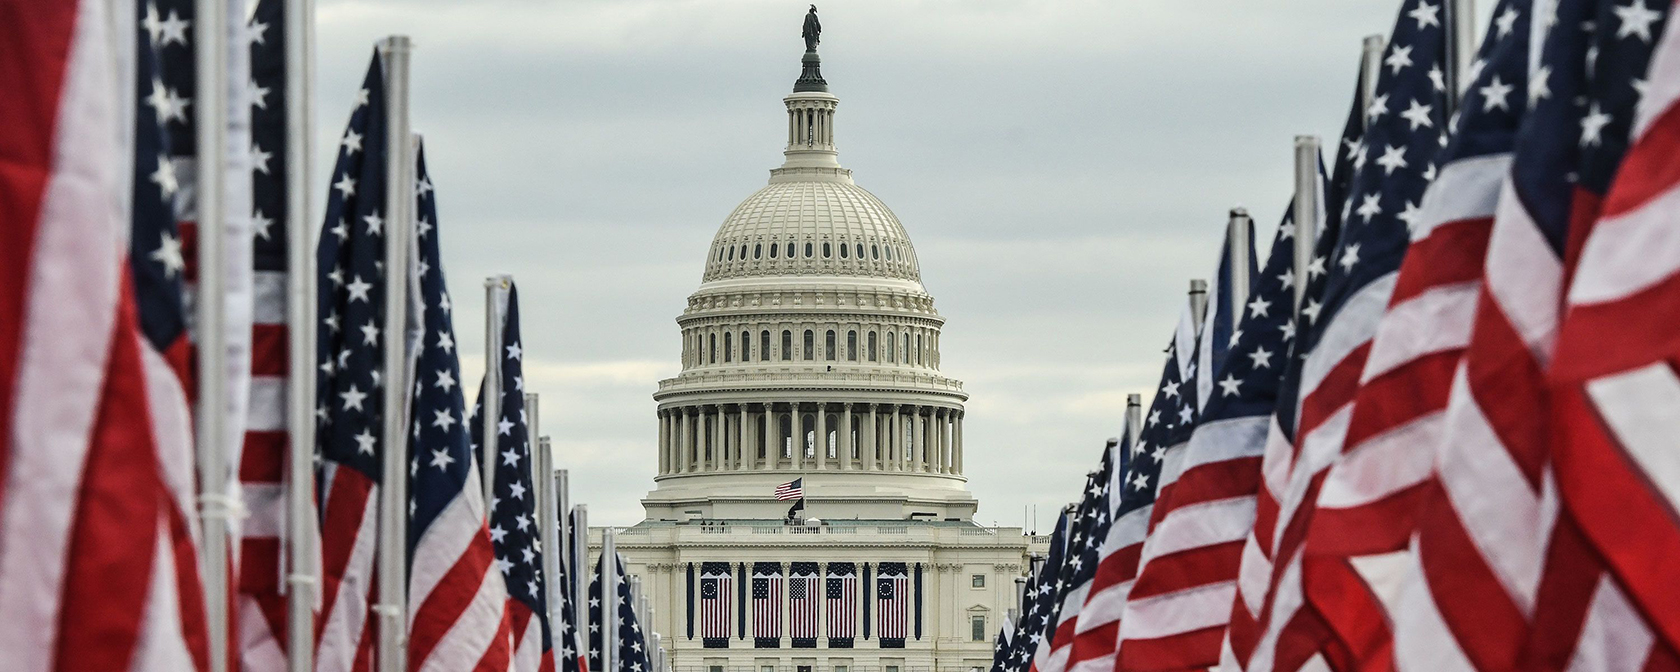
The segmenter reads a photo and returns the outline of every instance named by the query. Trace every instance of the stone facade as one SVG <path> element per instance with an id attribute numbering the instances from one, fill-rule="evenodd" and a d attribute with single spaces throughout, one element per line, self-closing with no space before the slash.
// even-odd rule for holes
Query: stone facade
<path id="1" fill-rule="evenodd" d="M 658 384 L 656 412 L 658 475 L 644 502 L 646 521 L 615 532 L 616 546 L 654 603 L 649 625 L 663 635 L 672 669 L 681 672 L 963 672 L 987 668 L 1000 619 L 1012 608 L 1029 547 L 1044 544 L 1015 528 L 984 528 L 971 520 L 978 507 L 964 477 L 964 393 L 961 382 L 941 374 L 939 344 L 945 322 L 922 285 L 916 253 L 902 224 L 883 202 L 857 185 L 837 160 L 834 125 L 839 99 L 823 90 L 787 95 L 786 163 L 726 218 L 708 251 L 701 284 L 678 319 L 682 371 Z M 881 642 L 872 581 L 862 581 L 852 646 L 820 635 L 811 648 L 796 648 L 788 630 L 788 595 L 782 594 L 783 635 L 773 642 L 755 640 L 751 632 L 751 578 L 741 568 L 770 562 L 785 576 L 792 563 L 815 563 L 825 578 L 831 563 L 851 563 L 876 577 L 881 563 L 903 563 L 911 575 L 912 607 L 903 648 Z M 729 567 L 733 622 L 727 642 L 706 642 L 699 628 L 701 566 Z M 772 495 L 778 484 L 803 478 L 804 509 L 796 513 Z M 604 530 L 590 530 L 590 547 L 599 554 Z M 746 632 L 742 632 L 741 591 L 747 591 Z"/>

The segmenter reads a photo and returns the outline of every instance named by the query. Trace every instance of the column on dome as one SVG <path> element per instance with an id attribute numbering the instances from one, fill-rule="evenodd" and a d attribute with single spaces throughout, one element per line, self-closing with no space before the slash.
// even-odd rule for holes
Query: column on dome
<path id="1" fill-rule="evenodd" d="M 885 458 L 891 471 L 902 471 L 902 448 L 900 444 L 902 437 L 902 432 L 900 424 L 900 407 L 895 403 L 892 407 L 892 414 L 888 424 L 888 435 L 886 447 Z"/>
<path id="2" fill-rule="evenodd" d="M 839 433 L 839 451 L 842 470 L 849 470 L 854 468 L 852 456 L 854 440 L 853 435 L 852 402 L 844 402 L 841 420 L 841 429 Z"/>
<path id="3" fill-rule="evenodd" d="M 963 421 L 965 413 L 959 410 L 956 414 L 953 424 L 953 473 L 960 474 L 964 473 L 963 462 Z"/>
<path id="4" fill-rule="evenodd" d="M 816 468 L 820 470 L 826 469 L 828 446 L 828 431 L 826 413 L 826 404 L 818 401 L 815 405 L 815 413 L 816 429 L 813 439 L 813 449 L 815 454 Z"/>
<path id="5" fill-rule="evenodd" d="M 736 470 L 741 471 L 748 470 L 750 463 L 752 444 L 748 408 L 748 404 L 744 402 L 739 405 L 739 411 L 737 423 L 738 447 Z"/>
<path id="6" fill-rule="evenodd" d="M 712 421 L 712 442 L 713 450 L 712 457 L 708 466 L 708 471 L 715 471 L 720 470 L 726 457 L 726 449 L 724 443 L 724 407 L 719 404 L 711 407 Z"/>
<path id="7" fill-rule="evenodd" d="M 797 402 L 790 402 L 790 424 L 792 429 L 789 450 L 792 468 L 796 470 L 803 469 L 803 460 L 805 448 L 804 444 L 805 440 L 802 417 L 801 403 Z"/>
<path id="8" fill-rule="evenodd" d="M 951 473 L 951 462 L 950 431 L 949 424 L 951 420 L 949 409 L 939 408 L 938 435 L 939 473 Z"/>
<path id="9" fill-rule="evenodd" d="M 927 407 L 926 412 L 926 418 L 924 426 L 924 450 L 923 461 L 924 471 L 928 473 L 934 473 L 938 471 L 938 466 L 940 449 L 938 443 L 938 420 L 937 413 L 938 409 L 934 407 Z"/>
<path id="10" fill-rule="evenodd" d="M 764 433 L 763 456 L 758 463 L 758 468 L 766 471 L 774 469 L 780 448 L 774 425 L 775 414 L 773 408 L 774 402 L 766 400 L 763 404 L 763 419 Z"/>
<path id="11" fill-rule="evenodd" d="M 678 415 L 676 423 L 677 427 L 677 452 L 676 469 L 680 472 L 688 472 L 690 466 L 688 445 L 692 435 L 692 427 L 687 407 L 678 407 L 673 409 Z"/>
<path id="12" fill-rule="evenodd" d="M 865 438 L 860 452 L 865 470 L 873 471 L 879 468 L 879 464 L 876 454 L 879 444 L 877 417 L 876 404 L 868 403 L 867 431 L 860 433 L 860 438 Z"/>
<path id="13" fill-rule="evenodd" d="M 909 465 L 909 470 L 917 472 L 924 471 L 923 463 L 925 458 L 925 425 L 922 414 L 922 407 L 914 406 L 911 411 L 909 444 L 910 442 Z"/>
<path id="14" fill-rule="evenodd" d="M 668 419 L 666 411 L 659 410 L 655 412 L 659 423 L 658 436 L 658 474 L 663 475 L 669 472 L 669 444 Z"/>

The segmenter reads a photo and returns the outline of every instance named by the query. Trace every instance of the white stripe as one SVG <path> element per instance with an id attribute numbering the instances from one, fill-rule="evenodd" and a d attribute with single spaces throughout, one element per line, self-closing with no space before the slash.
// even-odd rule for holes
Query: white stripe
<path id="1" fill-rule="evenodd" d="M 1423 198 L 1419 226 L 1412 232 L 1414 241 L 1426 238 L 1439 226 L 1446 223 L 1493 216 L 1497 207 L 1501 185 L 1509 171 L 1512 156 L 1509 152 L 1457 160 L 1441 168 Z"/>
<path id="2" fill-rule="evenodd" d="M 1674 275 L 1680 268 L 1680 238 L 1673 229 L 1676 212 L 1680 212 L 1680 189 L 1672 184 L 1668 189 L 1637 208 L 1614 217 L 1600 220 L 1584 247 L 1576 276 L 1570 288 L 1569 299 L 1571 304 L 1593 304 L 1617 300 L 1646 289 Z"/>
<path id="3" fill-rule="evenodd" d="M 95 411 L 99 408 L 119 290 L 120 261 L 128 219 L 121 170 L 133 166 L 121 141 L 132 122 L 133 91 L 119 91 L 114 70 L 133 69 L 127 54 L 112 54 L 105 5 L 99 0 L 81 0 L 73 31 L 55 126 L 51 176 L 45 188 L 27 283 L 12 409 L 13 426 L 0 515 L 0 611 L 9 624 L 0 629 L 0 658 L 10 670 L 35 671 L 51 668 L 67 559 L 67 546 Z"/>
<path id="4" fill-rule="evenodd" d="M 1609 575 L 1602 575 L 1594 591 L 1576 648 L 1568 668 L 1569 672 L 1638 672 L 1642 670 L 1655 642 L 1653 634 L 1648 628 L 1640 615 Z"/>
<path id="5" fill-rule="evenodd" d="M 1361 380 L 1361 385 L 1427 355 L 1462 348 L 1468 344 L 1476 309 L 1480 280 L 1467 282 L 1437 285 L 1390 308 L 1379 324 Z"/>
<path id="6" fill-rule="evenodd" d="M 1256 500 L 1252 495 L 1201 502 L 1176 509 L 1162 520 L 1146 542 L 1145 554 L 1153 558 L 1193 549 L 1244 540 L 1252 528 L 1256 509 Z"/>
<path id="7" fill-rule="evenodd" d="M 1165 448 L 1160 459 L 1161 467 L 1158 478 L 1157 491 L 1158 496 L 1170 485 L 1176 482 L 1183 472 L 1187 442 L 1172 445 Z M 1138 459 L 1156 459 L 1152 453 L 1148 455 L 1140 455 Z"/>
<path id="8" fill-rule="evenodd" d="M 1637 106 L 1632 138 L 1643 138 L 1654 121 L 1680 98 L 1680 23 L 1669 21 L 1648 66 L 1644 81 L 1648 83 Z"/>
<path id="9" fill-rule="evenodd" d="M 1443 432 L 1445 410 L 1429 413 L 1370 437 L 1345 453 L 1329 470 L 1318 496 L 1318 506 L 1322 509 L 1342 509 L 1367 505 L 1424 481 L 1431 475 Z"/>
<path id="10" fill-rule="evenodd" d="M 445 575 L 456 565 L 478 537 L 486 534 L 483 506 L 479 503 L 481 490 L 471 485 L 479 483 L 477 465 L 475 461 L 469 465 L 465 487 L 453 498 L 422 533 L 415 545 L 409 579 L 409 590 L 407 622 L 411 630 L 420 608 Z"/>
<path id="11" fill-rule="evenodd" d="M 249 383 L 249 403 L 247 409 L 247 420 L 245 429 L 251 432 L 278 432 L 286 430 L 287 379 L 283 377 L 271 376 L 253 376 Z"/>
<path id="12" fill-rule="evenodd" d="M 372 579 L 373 563 L 376 548 L 377 522 L 376 510 L 380 489 L 376 486 L 370 489 L 349 561 L 331 612 L 325 615 L 318 644 L 316 669 L 320 672 L 344 672 L 352 668 L 368 614 L 370 594 L 374 587 Z"/>
<path id="13" fill-rule="evenodd" d="M 239 627 L 238 663 L 240 672 L 281 672 L 287 669 L 286 653 L 281 646 L 258 602 L 250 594 L 241 594 L 239 598 L 237 623 Z M 189 666 L 177 669 L 191 669 Z"/>
<path id="14" fill-rule="evenodd" d="M 1263 454 L 1271 417 L 1266 415 L 1222 419 L 1205 423 L 1198 426 L 1188 444 L 1184 470 L 1188 471 L 1200 466 L 1242 458 L 1259 456 Z"/>
<path id="15" fill-rule="evenodd" d="M 254 324 L 265 325 L 285 325 L 287 314 L 287 274 L 282 271 L 255 271 L 253 277 L 253 307 L 252 320 Z"/>
<path id="16" fill-rule="evenodd" d="M 1366 284 L 1353 294 L 1330 319 L 1320 338 L 1303 364 L 1299 389 L 1300 399 L 1308 398 L 1340 363 L 1361 346 L 1369 342 L 1375 332 L 1378 321 L 1385 312 L 1398 274 L 1391 272 Z M 1301 405 L 1297 402 L 1297 414 Z"/>
<path id="17" fill-rule="evenodd" d="M 541 626 L 542 620 L 534 614 L 527 622 L 524 634 L 516 633 L 515 639 L 519 644 L 514 653 L 510 669 L 516 672 L 537 672 L 540 668 L 542 647 Z M 469 668 L 454 668 L 458 669 L 471 669 Z"/>
<path id="18" fill-rule="evenodd" d="M 278 483 L 254 483 L 246 482 L 242 489 L 242 503 L 246 510 L 247 516 L 245 522 L 241 527 L 242 539 L 280 538 L 285 529 L 285 486 Z"/>
<path id="19" fill-rule="evenodd" d="M 1258 618 L 1269 583 L 1272 570 L 1272 564 L 1262 551 L 1258 539 L 1251 534 L 1244 546 L 1238 577 L 1239 595 L 1242 599 L 1239 603 L 1245 608 L 1251 618 Z"/>
<path id="20" fill-rule="evenodd" d="M 1304 499 L 1314 477 L 1327 468 L 1339 457 L 1351 416 L 1353 403 L 1346 403 L 1335 410 L 1314 430 L 1301 438 L 1301 452 L 1279 505 L 1279 511 L 1275 529 L 1271 530 L 1270 548 L 1277 549 L 1284 531 L 1302 506 L 1306 503 Z"/>
<path id="21" fill-rule="evenodd" d="M 171 542 L 169 515 L 161 511 L 156 523 L 156 541 L 144 617 L 139 625 L 138 638 L 129 670 L 135 671 L 175 672 L 194 669 L 192 656 L 185 643 L 180 610 L 180 592 L 177 583 L 177 562 Z M 197 564 L 197 558 L 185 558 L 184 562 Z"/>
<path id="22" fill-rule="evenodd" d="M 1126 618 L 1121 623 L 1122 649 L 1125 641 L 1154 639 L 1227 624 L 1231 613 L 1231 607 L 1236 596 L 1236 585 L 1234 581 L 1216 582 L 1130 602 Z"/>
<path id="23" fill-rule="evenodd" d="M 193 424 L 188 401 L 180 380 L 165 359 L 138 336 L 130 336 L 139 340 L 152 433 L 156 441 L 160 476 L 173 500 L 177 511 L 190 519 L 197 508 L 196 455 L 193 446 Z M 198 546 L 197 525 L 188 525 L 189 530 L 194 539 L 194 547 Z"/>
<path id="24" fill-rule="evenodd" d="M 1408 575 L 1403 583 L 1394 618 L 1394 657 L 1397 668 L 1403 672 L 1436 672 L 1471 671 L 1476 669 L 1460 647 L 1457 638 L 1448 627 L 1443 619 L 1424 578 L 1417 554 L 1413 553 L 1409 558 L 1411 564 Z"/>
<path id="25" fill-rule="evenodd" d="M 1557 304 L 1562 290 L 1562 269 L 1560 261 L 1539 230 L 1516 194 L 1511 180 L 1507 177 L 1490 237 L 1485 273 L 1486 288 L 1497 304 L 1497 309 L 1505 316 L 1537 361 L 1547 363 L 1553 350 L 1559 317 Z"/>
<path id="26" fill-rule="evenodd" d="M 1544 558 L 1541 548 L 1543 530 L 1551 530 L 1551 521 L 1540 505 L 1539 497 L 1510 457 L 1469 389 L 1466 366 L 1462 362 L 1456 371 L 1445 423 L 1445 433 L 1436 474 L 1463 528 L 1517 605 L 1526 614 L 1531 614 Z"/>
<path id="27" fill-rule="evenodd" d="M 423 672 L 449 672 L 472 669 L 495 642 L 497 636 L 510 637 L 500 632 L 501 621 L 508 603 L 504 578 L 492 568 L 484 574 L 472 601 L 429 655 L 417 668 Z M 478 482 L 469 478 L 469 484 Z"/>
<path id="28" fill-rule="evenodd" d="M 1665 498 L 1671 510 L 1680 502 L 1680 451 L 1675 450 L 1676 437 L 1680 437 L 1680 383 L 1665 360 L 1633 370 L 1589 381 L 1586 388 L 1600 414 L 1627 456 L 1633 460 L 1656 492 Z"/>

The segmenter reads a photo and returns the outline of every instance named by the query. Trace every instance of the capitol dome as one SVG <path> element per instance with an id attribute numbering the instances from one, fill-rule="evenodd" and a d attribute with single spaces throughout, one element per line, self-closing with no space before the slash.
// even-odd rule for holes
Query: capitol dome
<path id="1" fill-rule="evenodd" d="M 768 184 L 742 201 L 724 220 L 707 251 L 700 285 L 677 320 L 681 333 L 682 372 L 658 383 L 659 469 L 655 489 L 643 502 L 650 520 L 781 518 L 787 506 L 772 497 L 776 484 L 802 478 L 811 516 L 900 520 L 915 517 L 968 520 L 977 506 L 962 475 L 963 390 L 961 382 L 941 374 L 939 343 L 944 321 L 922 283 L 915 250 L 902 223 L 880 199 L 854 183 L 851 172 L 839 165 L 834 123 L 839 101 L 822 79 L 817 53 L 808 50 L 793 92 L 782 99 L 787 111 L 783 165 L 771 170 Z"/>

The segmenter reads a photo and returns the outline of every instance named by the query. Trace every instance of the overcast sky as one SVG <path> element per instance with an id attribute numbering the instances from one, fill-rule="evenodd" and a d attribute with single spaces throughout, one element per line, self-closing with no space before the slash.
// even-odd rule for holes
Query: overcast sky
<path id="1" fill-rule="evenodd" d="M 1189 279 L 1211 273 L 1230 206 L 1250 207 L 1266 246 L 1289 198 L 1293 135 L 1336 135 L 1351 102 L 1361 37 L 1390 30 L 1399 0 L 832 0 L 821 3 L 823 73 L 841 102 L 835 127 L 842 165 L 894 210 L 915 242 L 924 282 L 944 318 L 942 370 L 967 389 L 966 466 L 982 522 L 1021 525 L 1024 507 L 1037 505 L 1042 529 L 1095 465 L 1105 438 L 1119 434 L 1126 393 L 1151 394 Z M 319 0 L 318 124 L 325 158 L 341 132 L 375 39 L 397 32 L 415 39 L 413 119 L 425 136 L 466 379 L 481 372 L 483 276 L 511 272 L 521 287 L 527 389 L 542 394 L 541 421 L 594 524 L 634 524 L 656 471 L 654 393 L 657 381 L 680 371 L 677 317 L 700 280 L 706 249 L 722 220 L 780 164 L 785 121 L 781 101 L 798 75 L 804 2 L 770 0 Z"/>

